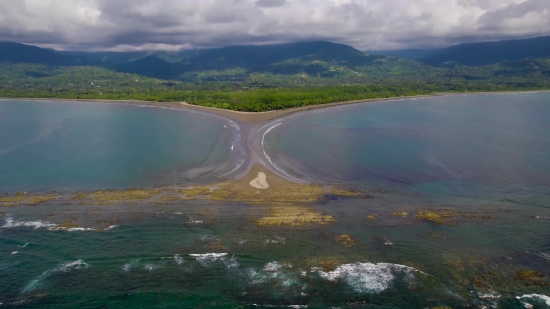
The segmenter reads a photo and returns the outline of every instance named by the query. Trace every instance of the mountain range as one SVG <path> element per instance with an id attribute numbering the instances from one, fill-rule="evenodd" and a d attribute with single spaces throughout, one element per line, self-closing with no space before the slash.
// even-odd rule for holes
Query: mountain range
<path id="1" fill-rule="evenodd" d="M 0 42 L 0 72 L 13 80 L 12 87 L 21 87 L 18 78 L 37 78 L 58 76 L 67 72 L 106 76 L 114 74 L 124 79 L 135 80 L 136 76 L 189 83 L 242 83 L 254 87 L 310 86 L 376 83 L 389 84 L 416 82 L 430 83 L 443 81 L 456 82 L 488 81 L 502 83 L 532 83 L 541 78 L 547 79 L 549 75 L 550 37 L 539 37 L 531 39 L 462 44 L 440 49 L 418 50 L 376 51 L 365 52 L 346 45 L 323 41 L 303 42 L 258 46 L 231 46 L 217 49 L 185 50 L 176 52 L 160 51 L 126 52 L 88 52 L 60 51 L 12 42 Z M 24 82 L 37 84 L 41 80 L 27 80 Z M 28 66 L 13 66 L 17 64 L 25 64 Z"/>

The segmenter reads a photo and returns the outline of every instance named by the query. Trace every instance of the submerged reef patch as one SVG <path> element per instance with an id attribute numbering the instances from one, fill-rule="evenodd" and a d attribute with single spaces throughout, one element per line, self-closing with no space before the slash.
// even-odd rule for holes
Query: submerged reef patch
<path id="1" fill-rule="evenodd" d="M 272 226 L 307 226 L 315 224 L 324 225 L 335 222 L 335 220 L 332 216 L 319 213 L 313 209 L 304 207 L 276 207 L 270 209 L 270 214 L 267 216 L 255 221 L 254 224 L 261 227 Z"/>
<path id="2" fill-rule="evenodd" d="M 57 194 L 40 194 L 34 195 L 21 192 L 13 195 L 0 197 L 0 206 L 7 207 L 19 205 L 37 205 L 51 201 L 58 200 L 59 204 L 68 204 L 75 201 L 82 205 L 98 205 L 141 204 L 146 203 L 150 204 L 169 205 L 188 200 L 198 200 L 219 201 L 268 206 L 288 206 L 300 204 L 313 204 L 320 203 L 335 199 L 350 198 L 362 198 L 366 196 L 363 192 L 331 186 L 325 186 L 313 184 L 297 184 L 278 177 L 259 165 L 253 167 L 250 173 L 245 177 L 239 180 L 226 182 L 214 185 L 208 185 L 189 187 L 178 187 L 178 186 L 149 189 L 103 190 L 88 192 Z M 269 187 L 261 189 L 255 188 L 249 184 L 261 172 L 269 181 Z"/>
<path id="3" fill-rule="evenodd" d="M 345 247 L 350 247 L 354 246 L 357 242 L 357 240 L 351 236 L 347 234 L 343 234 L 345 235 L 340 235 L 335 237 L 334 240 L 335 243 L 341 245 Z"/>
<path id="4" fill-rule="evenodd" d="M 89 193 L 84 193 L 78 194 L 74 196 L 74 200 L 77 200 L 84 204 L 88 203 L 105 204 L 115 204 L 119 202 L 146 200 L 150 199 L 159 194 L 161 190 L 129 189 L 127 190 L 123 190 L 117 191 L 113 190 L 105 191 L 97 191 Z"/>
<path id="5" fill-rule="evenodd" d="M 25 192 L 18 192 L 15 194 L 10 196 L 6 196 L 0 197 L 0 207 L 12 207 L 17 205 L 36 206 L 48 202 L 52 201 L 56 199 L 61 196 L 54 194 L 50 194 L 32 195 Z"/>
<path id="6" fill-rule="evenodd" d="M 457 213 L 449 210 L 445 210 L 431 211 L 425 210 L 423 211 L 419 211 L 415 216 L 416 218 L 433 223 L 440 225 L 453 225 L 454 223 L 450 221 L 450 218 L 456 217 Z"/>

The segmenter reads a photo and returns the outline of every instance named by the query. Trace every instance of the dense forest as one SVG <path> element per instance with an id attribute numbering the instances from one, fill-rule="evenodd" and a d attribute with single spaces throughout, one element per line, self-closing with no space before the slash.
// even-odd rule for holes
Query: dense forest
<path id="1" fill-rule="evenodd" d="M 139 100 L 165 102 L 172 101 L 183 101 L 192 104 L 243 111 L 263 111 L 343 101 L 420 95 L 441 92 L 506 91 L 550 89 L 550 58 L 525 57 L 521 59 L 477 66 L 454 65 L 434 66 L 408 59 L 377 55 L 359 51 L 349 46 L 327 42 L 311 42 L 279 45 L 230 47 L 212 50 L 180 52 L 95 53 L 58 52 L 15 43 L 0 43 L 0 96 L 16 98 L 42 98 Z M 531 50 L 534 55 L 541 51 Z M 523 48 L 520 55 L 526 55 Z"/>

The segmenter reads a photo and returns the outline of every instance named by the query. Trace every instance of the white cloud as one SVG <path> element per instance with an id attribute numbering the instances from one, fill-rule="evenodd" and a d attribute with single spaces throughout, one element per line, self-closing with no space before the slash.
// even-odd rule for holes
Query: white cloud
<path id="1" fill-rule="evenodd" d="M 184 0 L 0 0 L 0 40 L 44 45 L 67 49 L 106 49 L 117 50 L 157 48 L 170 49 L 181 47 L 209 47 L 244 44 L 258 44 L 320 39 L 325 39 L 352 45 L 361 49 L 386 49 L 442 46 L 468 41 L 476 41 L 545 35 L 550 35 L 550 7 L 547 0 Z"/>

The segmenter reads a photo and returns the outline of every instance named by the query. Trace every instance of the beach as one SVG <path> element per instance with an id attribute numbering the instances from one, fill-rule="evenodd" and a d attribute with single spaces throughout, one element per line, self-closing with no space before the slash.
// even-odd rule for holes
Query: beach
<path id="1" fill-rule="evenodd" d="M 503 94 L 549 92 L 548 90 L 543 90 L 539 91 L 527 91 L 523 92 L 519 91 L 501 92 L 479 92 L 439 93 L 424 95 L 409 96 L 369 99 L 348 101 L 329 103 L 292 108 L 281 110 L 262 112 L 243 112 L 202 106 L 190 104 L 186 102 L 157 102 L 133 100 L 107 100 L 73 99 L 16 98 L 20 100 L 55 101 L 70 101 L 93 102 L 107 102 L 125 104 L 131 104 L 186 109 L 208 113 L 228 118 L 246 123 L 256 124 L 274 120 L 293 114 L 310 110 L 327 108 L 337 106 L 370 103 L 408 99 L 416 99 L 443 96 L 480 95 L 481 94 Z M 1 99 L 13 99 L 11 98 L 0 98 Z"/>

